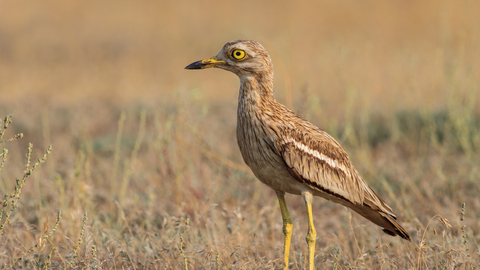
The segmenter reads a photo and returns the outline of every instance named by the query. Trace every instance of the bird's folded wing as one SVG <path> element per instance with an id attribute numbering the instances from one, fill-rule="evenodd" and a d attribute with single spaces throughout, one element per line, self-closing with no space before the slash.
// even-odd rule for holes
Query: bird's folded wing
<path id="1" fill-rule="evenodd" d="M 288 129 L 283 131 L 283 139 L 276 141 L 276 146 L 288 167 L 290 174 L 297 180 L 306 184 L 312 188 L 329 194 L 342 200 L 346 200 L 354 205 L 358 204 L 362 205 L 365 204 L 372 208 L 394 216 L 390 207 L 379 198 L 360 176 L 353 166 L 345 150 L 330 136 L 327 133 L 320 130 L 314 133 Z"/>

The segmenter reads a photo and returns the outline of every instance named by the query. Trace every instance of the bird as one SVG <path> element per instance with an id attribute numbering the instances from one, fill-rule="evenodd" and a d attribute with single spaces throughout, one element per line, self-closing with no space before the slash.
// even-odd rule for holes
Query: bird
<path id="1" fill-rule="evenodd" d="M 286 205 L 285 194 L 301 195 L 305 202 L 308 218 L 308 228 L 306 239 L 308 250 L 308 269 L 314 269 L 314 259 L 316 232 L 313 221 L 312 200 L 315 195 L 348 207 L 368 220 L 381 227 L 386 234 L 411 241 L 410 235 L 397 221 L 392 209 L 372 190 L 354 167 L 344 148 L 329 134 L 306 120 L 276 100 L 273 88 L 274 70 L 270 55 L 260 43 L 252 40 L 235 40 L 225 44 L 216 56 L 192 63 L 184 68 L 191 70 L 211 68 L 218 68 L 232 72 L 240 78 L 240 86 L 238 100 L 236 133 L 238 145 L 244 161 L 249 167 L 258 180 L 274 190 L 278 199 L 282 216 L 284 237 L 283 268 L 288 269 L 289 252 L 293 225 Z"/>

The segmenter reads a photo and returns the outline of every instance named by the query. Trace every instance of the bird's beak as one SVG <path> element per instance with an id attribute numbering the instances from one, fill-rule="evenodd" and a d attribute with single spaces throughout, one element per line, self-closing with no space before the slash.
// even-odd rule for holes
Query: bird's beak
<path id="1" fill-rule="evenodd" d="M 221 60 L 217 60 L 217 57 L 215 56 L 213 57 L 195 62 L 185 67 L 185 69 L 203 69 L 213 67 L 219 64 L 223 64 L 227 62 Z"/>

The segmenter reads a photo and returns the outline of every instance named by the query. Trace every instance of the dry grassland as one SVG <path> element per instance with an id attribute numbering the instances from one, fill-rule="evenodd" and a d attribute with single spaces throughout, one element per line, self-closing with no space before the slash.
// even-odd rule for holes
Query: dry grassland
<path id="1" fill-rule="evenodd" d="M 182 70 L 188 63 L 217 54 L 225 42 L 235 39 L 255 39 L 264 45 L 271 54 L 276 68 L 276 97 L 341 141 L 359 171 L 374 190 L 392 206 L 400 222 L 413 237 L 412 243 L 383 234 L 379 228 L 343 207 L 319 198 L 314 200 L 314 221 L 317 229 L 316 268 L 322 269 L 480 269 L 480 107 L 480 1 L 309 1 L 178 1 L 0 1 L 0 117 L 15 113 L 6 131 L 2 120 L 0 146 L 0 193 L 5 193 L 0 220 L 0 268 L 33 269 L 281 269 L 283 241 L 281 216 L 274 192 L 256 180 L 242 160 L 235 139 L 237 77 L 218 70 L 195 72 Z M 307 218 L 302 198 L 286 196 L 294 225 L 289 269 L 305 269 Z M 23 138 L 5 141 L 22 132 Z"/>

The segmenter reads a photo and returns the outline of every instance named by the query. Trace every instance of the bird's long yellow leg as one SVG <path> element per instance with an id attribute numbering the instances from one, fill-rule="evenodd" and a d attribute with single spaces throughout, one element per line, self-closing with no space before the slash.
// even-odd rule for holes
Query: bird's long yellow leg
<path id="1" fill-rule="evenodd" d="M 284 269 L 288 269 L 289 253 L 293 224 L 289 215 L 284 196 L 285 193 L 280 191 L 276 191 L 280 206 L 283 222 L 284 244 Z"/>
<path id="2" fill-rule="evenodd" d="M 315 250 L 316 232 L 315 228 L 314 228 L 312 212 L 312 194 L 309 192 L 304 192 L 303 194 L 307 209 L 308 219 L 308 232 L 306 236 L 306 240 L 308 247 L 308 269 L 313 270 L 314 268 L 314 254 Z"/>

